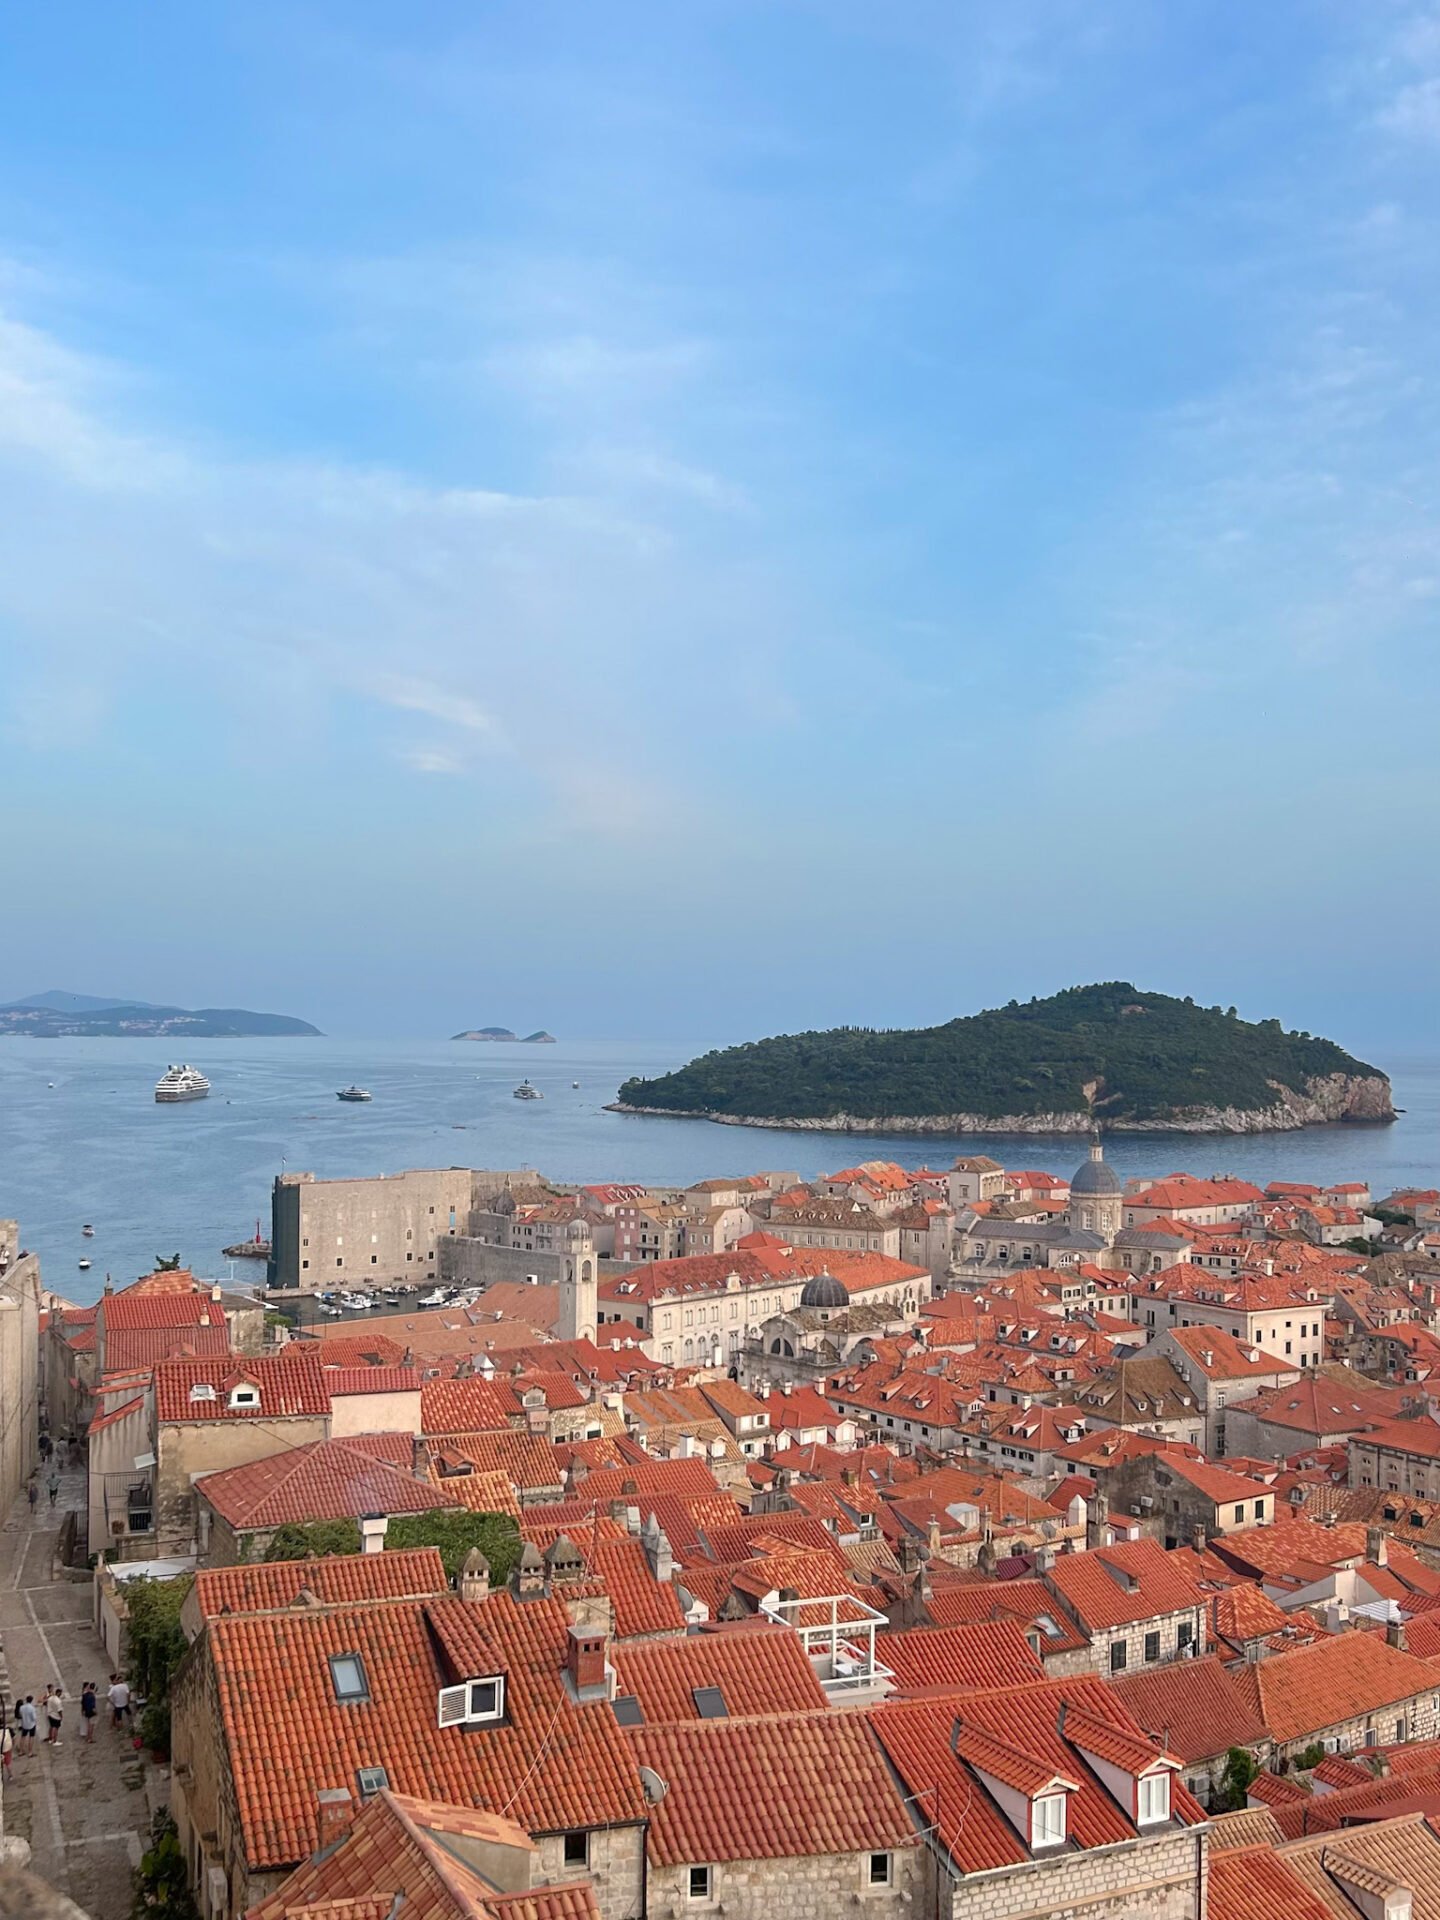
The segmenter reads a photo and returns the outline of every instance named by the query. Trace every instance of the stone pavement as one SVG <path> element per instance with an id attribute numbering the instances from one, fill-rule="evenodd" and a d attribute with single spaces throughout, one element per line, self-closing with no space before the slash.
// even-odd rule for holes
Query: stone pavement
<path id="1" fill-rule="evenodd" d="M 147 1755 L 135 1753 L 129 1732 L 112 1733 L 103 1709 L 108 1675 L 103 1648 L 92 1627 L 92 1581 L 52 1578 L 52 1564 L 61 1522 L 67 1508 L 84 1509 L 84 1469 L 67 1468 L 54 1513 L 50 1512 L 42 1470 L 40 1500 L 33 1518 L 22 1492 L 0 1531 L 0 1642 L 8 1672 L 8 1712 L 13 1716 L 13 1697 L 33 1693 L 38 1701 L 45 1686 L 58 1678 L 66 1696 L 62 1743 L 57 1750 L 45 1746 L 43 1718 L 33 1757 L 15 1756 L 3 1792 L 4 1831 L 30 1841 L 33 1872 L 77 1903 L 92 1920 L 124 1920 L 130 1911 L 131 1872 L 148 1840 L 152 1799 L 163 1801 L 164 1780 Z M 79 1695 L 87 1677 L 101 1683 L 101 1711 L 93 1747 L 82 1742 Z"/>

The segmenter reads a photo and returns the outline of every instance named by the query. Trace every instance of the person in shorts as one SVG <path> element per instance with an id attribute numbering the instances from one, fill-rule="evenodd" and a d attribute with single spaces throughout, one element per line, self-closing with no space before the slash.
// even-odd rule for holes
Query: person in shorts
<path id="1" fill-rule="evenodd" d="M 48 1691 L 44 1703 L 44 1707 L 47 1724 L 47 1745 L 57 1747 L 63 1744 L 60 1738 L 63 1716 L 63 1694 L 59 1684 L 55 1683 Z"/>
<path id="2" fill-rule="evenodd" d="M 33 1695 L 27 1695 L 19 1705 L 17 1712 L 20 1729 L 20 1752 L 33 1755 L 38 1721 L 38 1715 Z"/>
<path id="3" fill-rule="evenodd" d="M 112 1714 L 112 1728 L 118 1730 L 123 1728 L 130 1706 L 130 1689 L 120 1674 L 114 1673 L 108 1693 L 108 1698 Z"/>
<path id="4" fill-rule="evenodd" d="M 97 1688 L 95 1682 L 91 1680 L 84 1683 L 80 1703 L 82 1718 L 82 1740 L 87 1744 L 93 1743 L 98 1706 Z"/>

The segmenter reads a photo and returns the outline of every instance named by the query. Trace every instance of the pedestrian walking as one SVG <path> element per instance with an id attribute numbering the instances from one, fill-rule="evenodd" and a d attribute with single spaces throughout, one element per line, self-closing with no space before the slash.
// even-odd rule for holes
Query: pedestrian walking
<path id="1" fill-rule="evenodd" d="M 92 1680 L 87 1680 L 83 1685 L 80 1704 L 82 1719 L 82 1739 L 87 1744 L 93 1744 L 98 1705 L 97 1684 Z"/>
<path id="2" fill-rule="evenodd" d="M 130 1689 L 120 1674 L 116 1673 L 111 1676 L 111 1684 L 107 1695 L 112 1711 L 112 1728 L 118 1730 L 123 1727 L 130 1705 Z"/>
<path id="3" fill-rule="evenodd" d="M 6 1723 L 0 1733 L 0 1767 L 7 1778 L 11 1772 L 15 1737 L 10 1725 Z"/>
<path id="4" fill-rule="evenodd" d="M 38 1720 L 38 1715 L 33 1695 L 27 1695 L 18 1708 L 21 1748 L 22 1753 L 33 1754 Z"/>
<path id="5" fill-rule="evenodd" d="M 59 1684 L 55 1683 L 47 1692 L 45 1703 L 45 1714 L 48 1728 L 46 1744 L 55 1747 L 63 1744 L 60 1738 L 63 1716 L 63 1695 Z"/>
<path id="6" fill-rule="evenodd" d="M 54 1510 L 61 1484 L 58 1468 L 52 1467 L 47 1480 L 47 1486 L 50 1507 Z"/>
<path id="7" fill-rule="evenodd" d="M 32 1478 L 27 1488 L 27 1496 L 30 1510 L 33 1517 L 38 1499 L 38 1486 Z"/>

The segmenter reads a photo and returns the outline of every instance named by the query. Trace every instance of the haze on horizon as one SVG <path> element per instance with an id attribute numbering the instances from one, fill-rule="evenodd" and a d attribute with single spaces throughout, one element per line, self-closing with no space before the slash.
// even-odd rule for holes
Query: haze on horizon
<path id="1" fill-rule="evenodd" d="M 8 797 L 0 860 L 9 931 L 0 1001 L 45 988 L 298 1014 L 330 1032 L 436 1035 L 490 1023 L 573 1036 L 744 1036 L 833 1023 L 913 1024 L 1110 977 L 1323 1033 L 1360 1052 L 1434 1045 L 1440 476 L 1434 319 L 1440 258 L 1440 4 L 1293 0 L 1227 13 L 1195 0 L 1023 0 L 554 5 L 227 4 L 126 13 L 85 1 L 13 17 L 0 82 L 0 741 Z"/>

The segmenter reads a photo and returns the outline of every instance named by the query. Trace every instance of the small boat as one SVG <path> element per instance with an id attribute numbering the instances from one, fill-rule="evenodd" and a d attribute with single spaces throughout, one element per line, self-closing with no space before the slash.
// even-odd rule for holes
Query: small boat
<path id="1" fill-rule="evenodd" d="M 84 1271 L 90 1270 L 92 1263 L 88 1257 L 83 1257 L 77 1262 L 79 1270 Z"/>
<path id="2" fill-rule="evenodd" d="M 82 1237 L 89 1238 L 93 1238 L 95 1234 L 95 1230 L 92 1224 L 87 1223 L 82 1226 Z"/>
<path id="3" fill-rule="evenodd" d="M 524 1100 L 538 1100 L 543 1098 L 543 1094 L 525 1078 L 513 1091 L 513 1097 Z"/>
<path id="4" fill-rule="evenodd" d="M 577 1080 L 572 1082 L 572 1089 L 579 1090 L 581 1083 Z"/>
<path id="5" fill-rule="evenodd" d="M 373 1095 L 368 1091 L 353 1084 L 345 1089 L 338 1091 L 336 1096 L 340 1101 L 350 1103 L 359 1103 L 371 1101 Z"/>

